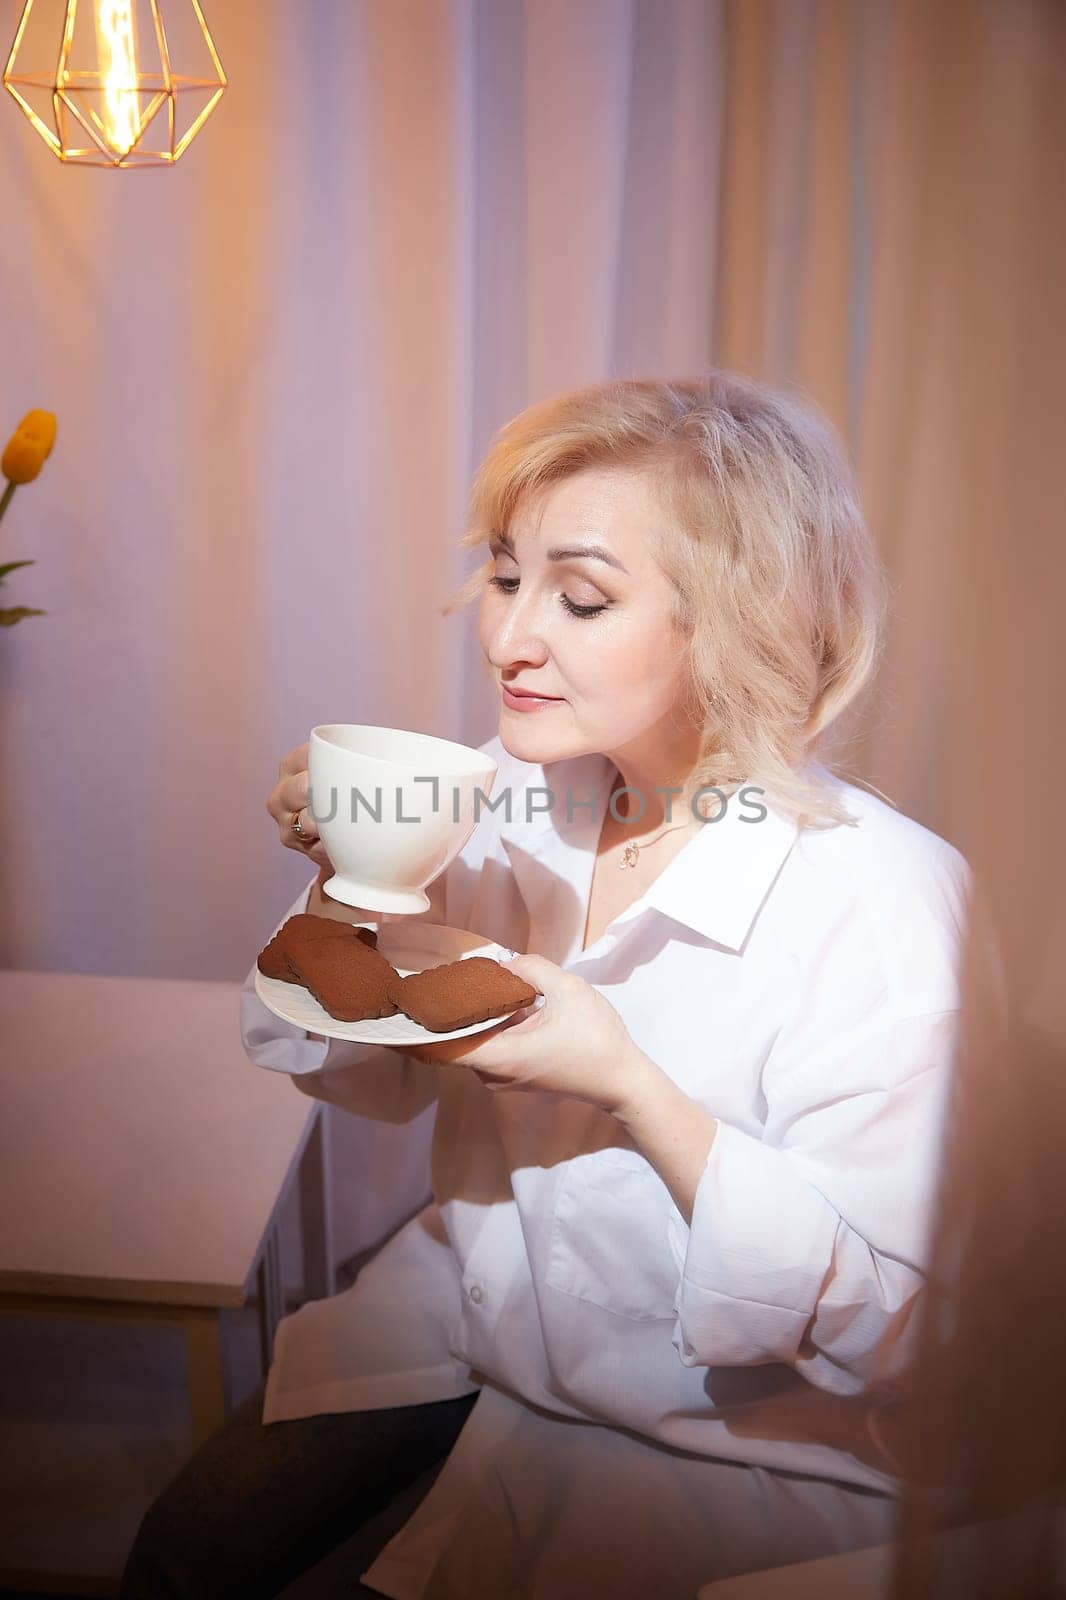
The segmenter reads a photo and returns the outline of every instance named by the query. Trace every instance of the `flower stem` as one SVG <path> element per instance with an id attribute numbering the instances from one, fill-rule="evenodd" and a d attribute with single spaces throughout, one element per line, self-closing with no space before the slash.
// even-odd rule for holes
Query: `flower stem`
<path id="1" fill-rule="evenodd" d="M 16 485 L 14 482 L 8 481 L 2 496 L 0 496 L 0 518 L 1 520 L 15 491 Z"/>

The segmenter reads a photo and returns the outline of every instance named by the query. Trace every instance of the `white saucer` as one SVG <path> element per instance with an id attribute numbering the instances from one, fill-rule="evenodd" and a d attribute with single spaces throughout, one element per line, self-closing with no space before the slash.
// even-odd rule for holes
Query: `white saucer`
<path id="1" fill-rule="evenodd" d="M 265 977 L 256 967 L 255 990 L 260 999 L 278 1017 L 308 1031 L 351 1042 L 400 1046 L 426 1043 L 478 1034 L 515 1013 L 511 1011 L 454 1031 L 436 1033 L 421 1026 L 400 1012 L 388 1017 L 350 1022 L 339 1021 L 323 1009 L 305 987 Z M 469 956 L 483 956 L 503 961 L 518 953 L 467 930 L 420 922 L 412 918 L 354 924 L 378 929 L 378 949 L 402 976 Z M 532 1005 L 544 1003 L 539 995 Z"/>

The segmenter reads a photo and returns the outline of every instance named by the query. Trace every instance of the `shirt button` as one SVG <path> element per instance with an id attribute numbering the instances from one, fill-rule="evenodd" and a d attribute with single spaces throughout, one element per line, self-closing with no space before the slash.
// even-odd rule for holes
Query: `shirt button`
<path id="1" fill-rule="evenodd" d="M 476 1304 L 481 1304 L 484 1297 L 484 1291 L 480 1284 L 474 1284 L 469 1291 L 469 1298 Z"/>

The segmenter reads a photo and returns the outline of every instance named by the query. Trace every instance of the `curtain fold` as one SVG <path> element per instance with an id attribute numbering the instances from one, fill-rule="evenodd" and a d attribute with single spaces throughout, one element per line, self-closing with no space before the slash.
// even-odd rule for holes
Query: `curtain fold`
<path id="1" fill-rule="evenodd" d="M 919 543 L 930 553 L 896 658 L 902 714 L 877 754 L 882 765 L 910 771 L 971 859 L 981 891 L 964 977 L 964 1018 L 922 1350 L 903 1411 L 902 1443 L 913 1475 L 893 1593 L 900 1598 L 1033 1599 L 1062 1591 L 1066 1492 L 1066 1392 L 1060 1354 L 1066 1327 L 1062 1242 L 1066 1229 L 1066 1035 L 1063 793 L 1066 786 L 1061 707 L 1066 699 L 1066 656 L 1060 618 L 1066 583 L 1061 506 L 1066 502 L 1066 315 L 1066 226 L 1061 179 L 1066 148 L 1066 10 L 1039 0 L 1015 4 L 949 5 L 914 15 L 939 93 L 922 210 L 924 246 L 915 267 L 926 309 L 911 384 L 916 413 L 900 467 L 907 489 L 901 541 L 917 583 Z M 987 962 L 984 934 L 993 937 L 1003 995 Z M 943 1540 L 943 1527 L 954 1518 L 971 1530 L 964 1539 Z M 950 1507 L 939 1490 L 953 1485 Z"/>

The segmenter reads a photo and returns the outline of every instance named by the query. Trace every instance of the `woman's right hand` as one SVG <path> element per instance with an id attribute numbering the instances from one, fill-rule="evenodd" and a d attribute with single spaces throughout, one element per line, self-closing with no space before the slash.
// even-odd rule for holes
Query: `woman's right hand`
<path id="1" fill-rule="evenodd" d="M 278 781 L 268 797 L 266 809 L 278 826 L 281 843 L 288 848 L 296 850 L 323 868 L 330 867 L 329 858 L 319 837 L 317 827 L 308 807 L 308 764 L 309 742 L 305 742 L 286 755 L 279 764 Z M 293 831 L 292 825 L 297 815 L 303 837 Z"/>

